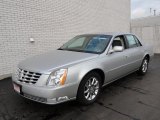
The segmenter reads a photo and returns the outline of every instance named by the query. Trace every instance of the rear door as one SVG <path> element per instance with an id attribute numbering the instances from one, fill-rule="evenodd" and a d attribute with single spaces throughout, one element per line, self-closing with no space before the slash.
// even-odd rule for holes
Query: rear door
<path id="1" fill-rule="evenodd" d="M 126 62 L 127 63 L 126 68 L 128 71 L 129 72 L 133 71 L 139 68 L 141 64 L 143 56 L 142 46 L 138 39 L 133 35 L 130 34 L 126 35 L 125 35 L 127 47 L 126 52 L 126 59 L 127 57 Z"/>

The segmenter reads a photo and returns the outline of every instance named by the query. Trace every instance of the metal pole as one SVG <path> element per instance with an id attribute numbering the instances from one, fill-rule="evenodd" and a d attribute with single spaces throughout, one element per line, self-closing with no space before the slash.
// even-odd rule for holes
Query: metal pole
<path id="1" fill-rule="evenodd" d="M 152 15 L 152 8 L 150 8 L 150 15 Z"/>
<path id="2" fill-rule="evenodd" d="M 154 16 L 156 16 L 156 10 L 154 10 Z"/>

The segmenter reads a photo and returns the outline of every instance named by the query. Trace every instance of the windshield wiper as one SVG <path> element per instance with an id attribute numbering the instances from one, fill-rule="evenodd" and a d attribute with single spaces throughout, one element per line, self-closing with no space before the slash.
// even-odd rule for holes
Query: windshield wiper
<path id="1" fill-rule="evenodd" d="M 58 48 L 58 50 L 64 50 L 69 51 L 82 52 L 86 52 L 84 50 L 80 50 L 70 49 L 66 49 Z"/>
<path id="2" fill-rule="evenodd" d="M 80 52 L 87 53 L 98 54 L 98 53 L 90 51 L 80 50 L 70 49 L 66 49 L 58 48 L 58 50 L 63 50 L 67 51 Z"/>
<path id="3" fill-rule="evenodd" d="M 59 48 L 56 50 L 64 50 L 66 49 Z"/>

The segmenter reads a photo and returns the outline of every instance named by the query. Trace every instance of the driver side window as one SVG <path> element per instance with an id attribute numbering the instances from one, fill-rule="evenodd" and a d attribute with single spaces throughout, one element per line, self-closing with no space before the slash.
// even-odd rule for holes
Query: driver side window
<path id="1" fill-rule="evenodd" d="M 112 43 L 111 49 L 112 49 L 116 46 L 122 46 L 124 50 L 125 48 L 126 50 L 126 46 L 124 41 L 125 41 L 123 36 L 119 36 L 115 37 Z"/>

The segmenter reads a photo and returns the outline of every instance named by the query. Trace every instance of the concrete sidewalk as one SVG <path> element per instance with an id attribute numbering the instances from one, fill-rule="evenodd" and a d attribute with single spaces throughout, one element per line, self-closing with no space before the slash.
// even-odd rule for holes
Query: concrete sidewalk
<path id="1" fill-rule="evenodd" d="M 111 84 L 105 87 L 97 102 L 92 105 L 88 106 L 82 106 L 74 101 L 57 105 L 51 106 L 38 103 L 25 99 L 20 96 L 13 91 L 12 83 L 10 78 L 0 81 L 0 120 L 159 120 L 160 118 L 160 55 L 156 55 L 152 61 L 151 60 L 150 68 L 146 76 L 139 76 L 135 73 L 134 73 Z"/>

